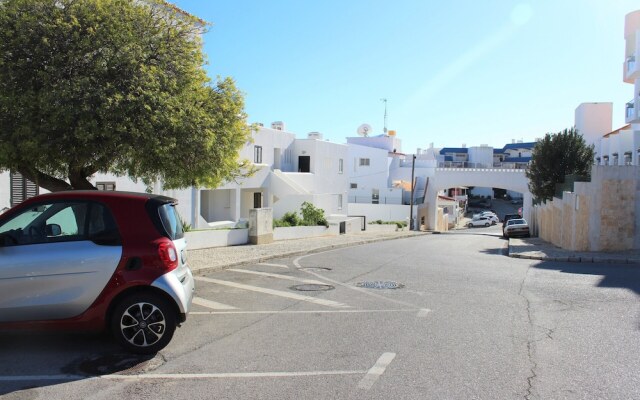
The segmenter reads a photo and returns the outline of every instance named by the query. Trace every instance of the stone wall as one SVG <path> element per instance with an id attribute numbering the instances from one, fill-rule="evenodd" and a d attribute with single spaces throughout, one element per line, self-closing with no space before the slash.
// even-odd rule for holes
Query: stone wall
<path id="1" fill-rule="evenodd" d="M 592 181 L 575 183 L 574 192 L 565 192 L 562 199 L 555 198 L 543 205 L 534 207 L 531 220 L 533 232 L 543 239 L 565 249 L 577 251 L 619 251 L 640 249 L 640 166 L 594 166 L 592 170 Z"/>

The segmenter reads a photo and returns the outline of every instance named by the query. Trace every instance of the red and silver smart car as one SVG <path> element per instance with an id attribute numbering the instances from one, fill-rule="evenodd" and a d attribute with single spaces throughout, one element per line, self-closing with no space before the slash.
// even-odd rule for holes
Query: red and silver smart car
<path id="1" fill-rule="evenodd" d="M 0 215 L 0 330 L 27 329 L 51 329 L 81 331 L 111 330 L 117 342 L 130 351 L 145 354 L 157 352 L 169 343 L 177 326 L 186 320 L 194 290 L 194 280 L 186 259 L 186 245 L 181 221 L 175 208 L 176 199 L 150 194 L 97 191 L 68 191 L 35 196 Z"/>

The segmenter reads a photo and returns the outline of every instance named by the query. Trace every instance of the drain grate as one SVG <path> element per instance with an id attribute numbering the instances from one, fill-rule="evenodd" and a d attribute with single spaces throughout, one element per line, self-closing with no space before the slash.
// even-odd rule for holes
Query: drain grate
<path id="1" fill-rule="evenodd" d="M 393 281 L 366 281 L 364 282 L 360 282 L 356 283 L 357 288 L 358 287 L 372 289 L 397 289 L 402 288 L 406 285 Z"/>
<path id="2" fill-rule="evenodd" d="M 302 284 L 304 285 L 299 285 L 291 286 L 290 289 L 298 291 L 324 291 L 333 290 L 335 287 L 331 285 L 319 284 Z"/>

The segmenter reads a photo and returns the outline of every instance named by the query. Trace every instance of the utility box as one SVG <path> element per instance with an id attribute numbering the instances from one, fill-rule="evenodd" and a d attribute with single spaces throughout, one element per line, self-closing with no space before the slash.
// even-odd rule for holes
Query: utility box
<path id="1" fill-rule="evenodd" d="M 273 242 L 273 210 L 270 208 L 259 208 L 249 210 L 249 240 L 251 244 L 267 244 Z"/>

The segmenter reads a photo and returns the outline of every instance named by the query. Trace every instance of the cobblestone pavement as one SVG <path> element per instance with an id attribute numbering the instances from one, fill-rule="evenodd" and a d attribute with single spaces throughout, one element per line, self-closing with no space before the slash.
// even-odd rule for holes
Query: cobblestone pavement
<path id="1" fill-rule="evenodd" d="M 368 231 L 337 236 L 331 236 L 279 241 L 268 244 L 256 245 L 244 245 L 193 250 L 189 251 L 189 263 L 193 273 L 197 274 L 243 264 L 263 262 L 270 259 L 288 257 L 337 248 L 352 246 L 384 240 L 390 240 L 425 234 L 427 232 L 414 232 L 406 231 Z"/>

